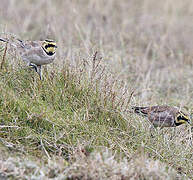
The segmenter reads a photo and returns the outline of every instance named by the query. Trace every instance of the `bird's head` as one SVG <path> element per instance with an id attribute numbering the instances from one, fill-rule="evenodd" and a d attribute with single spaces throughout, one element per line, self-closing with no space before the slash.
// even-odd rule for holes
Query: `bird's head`
<path id="1" fill-rule="evenodd" d="M 51 56 L 55 54 L 57 46 L 56 47 L 56 42 L 53 40 L 48 39 L 44 40 L 42 44 L 42 48 L 43 48 L 47 55 Z"/>
<path id="2" fill-rule="evenodd" d="M 175 119 L 175 123 L 177 127 L 178 126 L 185 123 L 189 123 L 190 125 L 190 118 L 184 113 L 180 111 L 179 111 Z"/>

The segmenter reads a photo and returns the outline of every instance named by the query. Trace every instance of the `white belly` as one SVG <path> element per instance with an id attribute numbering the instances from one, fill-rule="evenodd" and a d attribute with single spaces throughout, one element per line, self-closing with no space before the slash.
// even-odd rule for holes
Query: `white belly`
<path id="1" fill-rule="evenodd" d="M 27 56 L 22 57 L 23 60 L 29 64 L 32 63 L 38 65 L 44 65 L 52 63 L 55 57 L 55 55 L 50 57 L 49 56 L 41 57 L 35 54 L 32 55 L 34 56 L 29 57 L 25 57 Z"/>

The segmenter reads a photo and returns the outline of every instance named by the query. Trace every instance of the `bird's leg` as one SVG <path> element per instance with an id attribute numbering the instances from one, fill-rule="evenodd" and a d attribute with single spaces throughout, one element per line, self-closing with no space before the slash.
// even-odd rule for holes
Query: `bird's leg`
<path id="1" fill-rule="evenodd" d="M 38 72 L 38 68 L 37 65 L 33 64 L 30 63 L 29 66 L 33 68 L 31 69 L 33 69 L 37 72 Z"/>
<path id="2" fill-rule="evenodd" d="M 39 75 L 41 81 L 42 79 L 42 74 L 41 65 L 37 65 L 38 71 L 36 71 Z"/>
<path id="3" fill-rule="evenodd" d="M 154 137 L 153 132 L 155 132 L 155 127 L 156 126 L 152 125 L 150 127 L 150 135 L 153 139 Z"/>
<path id="4" fill-rule="evenodd" d="M 42 76 L 41 65 L 37 65 L 30 63 L 29 66 L 33 68 L 31 69 L 34 69 L 38 74 L 40 78 L 40 80 L 42 80 Z"/>

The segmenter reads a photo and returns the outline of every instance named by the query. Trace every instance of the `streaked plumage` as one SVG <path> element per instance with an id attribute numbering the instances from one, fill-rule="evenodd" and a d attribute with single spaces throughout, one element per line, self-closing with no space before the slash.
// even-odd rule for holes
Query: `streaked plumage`
<path id="1" fill-rule="evenodd" d="M 23 41 L 19 39 L 13 38 L 7 39 L 9 38 L 0 38 L 0 41 L 7 42 L 9 46 L 9 52 L 16 52 L 16 54 L 20 56 L 27 64 L 28 65 L 33 67 L 38 73 L 40 77 L 40 79 L 42 78 L 41 71 L 41 66 L 44 65 L 52 63 L 55 57 L 57 47 L 55 41 L 51 40 L 37 41 Z"/>
<path id="2" fill-rule="evenodd" d="M 148 118 L 151 123 L 156 127 L 175 127 L 185 123 L 190 123 L 190 118 L 184 113 L 178 109 L 178 108 L 165 105 L 166 106 L 160 106 L 142 107 L 132 107 L 135 113 L 142 115 Z"/>

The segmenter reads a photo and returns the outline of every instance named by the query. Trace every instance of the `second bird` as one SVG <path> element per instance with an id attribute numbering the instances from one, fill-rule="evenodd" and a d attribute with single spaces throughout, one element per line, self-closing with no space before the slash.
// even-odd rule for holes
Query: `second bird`
<path id="1" fill-rule="evenodd" d="M 132 107 L 135 113 L 142 115 L 148 118 L 150 122 L 155 126 L 153 127 L 175 127 L 185 123 L 190 123 L 190 118 L 184 113 L 178 109 L 178 108 L 165 105 L 161 106 L 157 106 L 145 107 Z"/>

